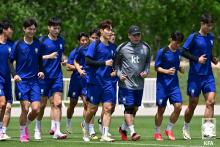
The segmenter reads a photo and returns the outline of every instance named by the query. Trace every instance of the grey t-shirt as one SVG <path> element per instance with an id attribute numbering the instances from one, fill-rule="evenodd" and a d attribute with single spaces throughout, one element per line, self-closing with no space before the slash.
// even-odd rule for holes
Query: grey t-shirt
<path id="1" fill-rule="evenodd" d="M 143 79 L 140 75 L 141 72 L 145 71 L 148 73 L 149 73 L 150 61 L 150 48 L 146 43 L 142 42 L 138 43 L 139 44 L 134 44 L 130 42 L 129 42 L 125 44 L 121 44 L 116 50 L 115 63 L 115 68 L 117 71 L 117 75 L 119 78 L 122 73 L 126 75 L 127 75 L 126 80 L 124 81 L 120 81 L 119 79 L 118 85 L 119 83 L 119 87 L 126 88 L 130 89 L 137 90 L 143 89 L 144 85 L 144 77 Z"/>

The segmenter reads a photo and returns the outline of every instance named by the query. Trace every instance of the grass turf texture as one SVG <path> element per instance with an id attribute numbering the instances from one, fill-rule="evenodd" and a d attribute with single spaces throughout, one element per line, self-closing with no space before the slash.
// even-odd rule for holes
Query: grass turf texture
<path id="1" fill-rule="evenodd" d="M 173 129 L 177 141 L 171 141 L 167 139 L 163 132 L 169 120 L 169 117 L 164 117 L 163 123 L 161 127 L 161 131 L 164 139 L 164 141 L 158 142 L 153 139 L 154 131 L 154 117 L 137 117 L 135 121 L 135 126 L 136 130 L 141 136 L 141 140 L 136 142 L 130 141 L 125 142 L 120 140 L 119 134 L 117 130 L 123 119 L 122 117 L 113 117 L 111 126 L 110 131 L 116 140 L 115 142 L 111 143 L 105 143 L 98 140 L 89 142 L 90 143 L 84 143 L 82 139 L 82 132 L 80 126 L 80 124 L 84 118 L 80 117 L 73 117 L 73 134 L 69 135 L 67 139 L 63 140 L 58 140 L 52 139 L 52 137 L 48 132 L 50 128 L 50 122 L 49 118 L 44 118 L 42 122 L 42 130 L 43 134 L 42 136 L 42 140 L 38 141 L 34 140 L 33 136 L 34 132 L 34 127 L 35 123 L 32 123 L 29 128 L 31 139 L 29 143 L 19 143 L 19 127 L 18 118 L 12 118 L 10 125 L 6 133 L 12 137 L 12 139 L 7 141 L 0 141 L 0 147 L 21 147 L 19 146 L 26 147 L 66 147 L 87 147 L 85 146 L 94 147 L 109 147 L 107 146 L 114 147 L 112 146 L 119 147 L 148 146 L 167 147 L 171 147 L 194 146 L 204 146 L 205 142 L 207 145 L 207 141 L 201 139 L 201 127 L 202 117 L 198 116 L 194 116 L 190 126 L 192 140 L 183 140 L 182 133 L 183 117 L 180 117 Z M 211 141 L 212 146 L 220 146 L 220 140 L 219 136 L 220 128 L 219 126 L 220 116 L 216 116 L 217 125 L 216 123 L 217 133 L 217 138 Z M 95 128 L 99 137 L 100 137 L 98 130 L 97 117 L 95 120 Z M 65 118 L 63 118 L 61 127 L 64 132 L 65 128 Z"/>

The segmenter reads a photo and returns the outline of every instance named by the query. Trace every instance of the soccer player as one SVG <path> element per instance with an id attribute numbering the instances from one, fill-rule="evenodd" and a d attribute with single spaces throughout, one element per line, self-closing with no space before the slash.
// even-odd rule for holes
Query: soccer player
<path id="1" fill-rule="evenodd" d="M 48 30 L 49 32 L 47 36 L 43 36 L 39 39 L 42 44 L 43 50 L 43 65 L 45 73 L 45 78 L 44 80 L 40 80 L 41 96 L 42 94 L 41 103 L 41 107 L 40 112 L 37 118 L 35 128 L 35 136 L 34 134 L 35 139 L 41 139 L 41 122 L 47 102 L 48 98 L 50 99 L 51 107 L 51 116 L 52 122 L 50 134 L 53 135 L 53 138 L 58 139 L 64 139 L 68 136 L 60 131 L 61 113 L 62 99 L 61 101 L 63 89 L 63 76 L 61 68 L 61 63 L 63 62 L 62 55 L 64 51 L 64 39 L 60 36 L 59 35 L 61 28 L 61 21 L 58 17 L 53 17 L 49 19 L 48 24 Z"/>
<path id="2" fill-rule="evenodd" d="M 99 25 L 101 35 L 100 37 L 100 41 L 93 42 L 89 45 L 85 60 L 87 65 L 89 66 L 88 71 L 88 93 L 87 98 L 88 102 L 88 106 L 83 124 L 85 128 L 83 139 L 85 141 L 90 141 L 89 134 L 89 124 L 91 120 L 94 116 L 98 108 L 99 103 L 102 103 L 104 111 L 103 120 L 102 122 L 103 126 L 102 136 L 100 140 L 100 141 L 104 141 L 111 142 L 115 140 L 108 136 L 108 132 L 111 120 L 111 117 L 113 106 L 116 102 L 116 98 L 114 94 L 114 89 L 112 85 L 111 74 L 112 70 L 113 56 L 114 46 L 113 44 L 109 42 L 111 36 L 112 28 L 112 23 L 110 20 L 106 20 L 102 22 L 101 21 L 100 27 Z"/>
<path id="3" fill-rule="evenodd" d="M 200 25 L 200 31 L 190 34 L 183 46 L 183 55 L 189 59 L 190 63 L 190 67 L 188 76 L 187 93 L 189 97 L 189 103 L 184 115 L 184 125 L 182 131 L 184 139 L 191 139 L 189 128 L 189 124 L 192 118 L 195 109 L 198 103 L 201 90 L 205 99 L 206 105 L 205 109 L 204 118 L 213 118 L 214 114 L 215 95 L 216 91 L 215 81 L 212 70 L 211 63 L 217 64 L 218 62 L 215 57 L 212 56 L 212 51 L 214 43 L 214 36 L 211 32 L 213 27 L 213 18 L 209 13 L 205 13 L 201 16 Z M 211 133 L 207 136 L 213 137 L 215 135 Z"/>
<path id="4" fill-rule="evenodd" d="M 116 51 L 115 68 L 117 72 L 117 76 L 119 77 L 118 86 L 119 84 L 119 92 L 118 94 L 119 104 L 123 104 L 125 109 L 124 112 L 124 121 L 119 128 L 119 132 L 122 140 L 127 141 L 128 139 L 126 130 L 129 129 L 130 131 L 131 140 L 135 141 L 140 139 L 140 135 L 135 131 L 134 126 L 134 122 L 135 116 L 139 106 L 141 105 L 144 85 L 144 78 L 146 78 L 149 72 L 150 62 L 150 47 L 145 43 L 141 39 L 141 32 L 139 26 L 131 25 L 128 31 L 128 35 L 129 41 L 121 44 Z"/>
<path id="5" fill-rule="evenodd" d="M 1 61 L 0 70 L 0 140 L 5 140 L 10 138 L 6 135 L 4 130 L 3 129 L 3 120 L 5 113 L 7 101 L 11 100 L 12 98 L 11 80 L 9 67 L 8 62 L 9 55 L 11 51 L 11 45 L 10 47 L 7 43 L 7 31 L 6 26 L 4 22 L 0 22 L 0 57 Z"/>
<path id="6" fill-rule="evenodd" d="M 33 38 L 36 32 L 37 26 L 37 22 L 33 19 L 26 19 L 23 24 L 24 38 L 17 41 L 15 43 L 13 46 L 12 51 L 10 55 L 10 65 L 12 74 L 16 83 L 16 97 L 20 102 L 21 106 L 20 125 L 20 142 L 29 142 L 29 138 L 28 126 L 37 116 L 40 110 L 40 89 L 38 81 L 39 78 L 42 79 L 44 78 L 42 63 L 42 52 L 40 41 Z M 14 70 L 13 65 L 13 61 L 16 61 L 16 73 Z M 30 105 L 32 110 L 29 114 L 29 107 Z"/>
<path id="7" fill-rule="evenodd" d="M 181 42 L 183 41 L 184 37 L 182 33 L 178 32 L 175 32 L 170 35 L 170 42 L 168 46 L 163 48 L 158 51 L 155 62 L 155 69 L 157 73 L 157 85 L 156 89 L 157 89 L 156 99 L 156 103 L 158 107 L 157 112 L 155 116 L 155 122 L 156 130 L 154 136 L 155 140 L 163 140 L 162 136 L 160 132 L 160 127 L 162 123 L 163 118 L 163 114 L 166 108 L 167 101 L 169 98 L 170 103 L 174 105 L 174 110 L 170 116 L 170 120 L 165 131 L 165 135 L 167 135 L 168 136 L 170 140 L 175 140 L 175 137 L 172 130 L 173 126 L 176 122 L 178 118 L 181 111 L 182 105 L 182 98 L 178 80 L 177 72 L 179 71 L 183 73 L 184 73 L 184 69 L 180 66 L 180 50 L 178 49 Z"/>
<path id="8" fill-rule="evenodd" d="M 7 135 L 7 128 L 9 124 L 11 115 L 11 107 L 13 100 L 13 99 L 11 92 L 9 97 L 8 95 L 6 108 L 3 120 L 2 130 L 4 137 L 4 138 L 8 139 L 12 138 L 11 137 Z M 12 26 L 9 20 L 6 19 L 2 21 L 3 29 L 4 34 L 7 39 L 6 44 L 10 46 L 9 51 L 11 51 L 11 49 L 14 43 L 15 42 L 11 40 L 13 32 Z M 8 88 L 10 92 L 11 90 L 11 82 L 8 84 L 10 84 Z"/>
<path id="9" fill-rule="evenodd" d="M 93 29 L 89 32 L 89 38 L 90 42 L 92 42 L 98 40 L 99 40 L 100 34 L 99 29 L 97 28 Z"/>

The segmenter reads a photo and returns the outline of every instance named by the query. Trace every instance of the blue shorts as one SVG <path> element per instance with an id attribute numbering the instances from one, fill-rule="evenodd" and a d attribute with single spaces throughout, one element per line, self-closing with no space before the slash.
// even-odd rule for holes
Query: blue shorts
<path id="1" fill-rule="evenodd" d="M 60 76 L 56 78 L 46 78 L 43 80 L 39 80 L 39 81 L 41 96 L 47 96 L 49 98 L 56 92 L 63 92 L 63 78 L 64 77 Z"/>
<path id="2" fill-rule="evenodd" d="M 124 88 L 120 88 L 119 86 L 118 100 L 120 105 L 121 104 L 122 104 L 130 106 L 141 106 L 143 93 L 143 90 L 135 90 Z"/>
<path id="3" fill-rule="evenodd" d="M 38 79 L 21 79 L 23 80 L 17 83 L 16 84 L 15 90 L 16 98 L 18 101 L 22 101 L 26 100 L 30 102 L 40 101 L 41 97 L 40 99 L 40 89 L 38 81 Z"/>
<path id="4" fill-rule="evenodd" d="M 213 74 L 209 74 L 211 75 L 192 75 L 188 77 L 187 94 L 189 96 L 195 97 L 199 97 L 199 96 L 201 92 L 201 91 L 205 94 L 211 92 L 216 92 L 215 80 Z"/>
<path id="5" fill-rule="evenodd" d="M 98 105 L 100 103 L 107 103 L 107 102 L 115 104 L 116 102 L 116 95 L 115 90 L 112 84 L 113 83 L 108 83 L 106 84 L 101 86 L 101 85 L 88 84 L 87 99 L 89 102 L 95 105 Z"/>
<path id="6" fill-rule="evenodd" d="M 87 96 L 87 85 L 86 80 L 85 78 L 77 77 L 71 77 L 70 83 L 69 86 L 68 97 L 72 98 L 73 99 L 77 99 L 78 101 L 78 97 L 82 95 Z"/>
<path id="7" fill-rule="evenodd" d="M 168 101 L 172 104 L 178 103 L 182 103 L 182 97 L 181 92 L 179 86 L 171 87 L 169 87 L 169 88 L 162 85 L 158 83 L 157 82 L 156 95 L 156 105 L 160 107 L 166 107 L 168 99 L 170 100 Z"/>
<path id="8" fill-rule="evenodd" d="M 5 96 L 7 103 L 11 103 L 12 104 L 13 103 L 12 90 L 11 81 L 7 81 L 4 83 L 0 83 L 0 96 Z"/>

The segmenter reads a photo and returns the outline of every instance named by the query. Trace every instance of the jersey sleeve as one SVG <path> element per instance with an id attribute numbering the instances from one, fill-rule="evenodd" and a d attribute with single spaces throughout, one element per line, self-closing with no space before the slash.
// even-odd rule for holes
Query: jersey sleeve
<path id="1" fill-rule="evenodd" d="M 91 43 L 90 44 L 88 47 L 88 49 L 86 53 L 86 57 L 88 57 L 94 59 L 95 53 L 95 51 L 96 41 L 95 41 Z"/>
<path id="2" fill-rule="evenodd" d="M 162 55 L 163 49 L 160 49 L 157 53 L 155 61 L 155 68 L 157 68 L 161 66 L 162 62 Z"/>
<path id="3" fill-rule="evenodd" d="M 17 53 L 17 48 L 19 44 L 18 45 L 19 41 L 17 41 L 13 44 L 12 49 L 9 56 L 9 60 L 12 62 L 16 59 Z"/>
<path id="4" fill-rule="evenodd" d="M 72 51 L 71 52 L 68 58 L 67 63 L 73 65 L 74 62 L 76 49 L 75 49 Z"/>
<path id="5" fill-rule="evenodd" d="M 195 34 L 193 34 L 189 35 L 189 36 L 186 40 L 183 46 L 184 49 L 189 51 L 192 47 L 193 43 L 192 43 L 194 35 Z"/>

